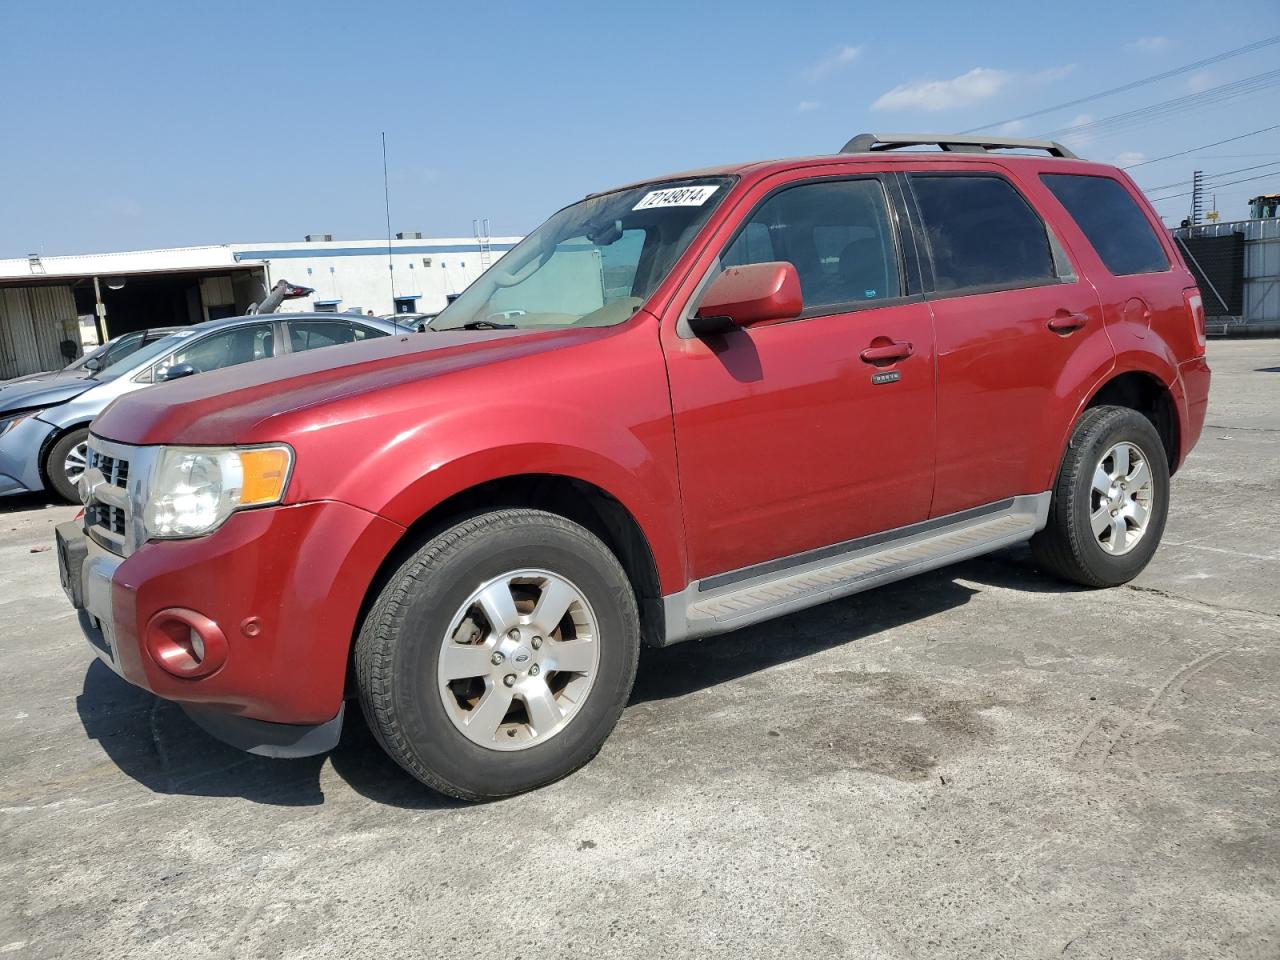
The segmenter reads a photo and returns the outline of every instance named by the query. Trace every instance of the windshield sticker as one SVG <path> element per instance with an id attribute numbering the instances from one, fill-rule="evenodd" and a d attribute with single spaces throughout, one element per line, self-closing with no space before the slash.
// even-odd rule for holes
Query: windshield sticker
<path id="1" fill-rule="evenodd" d="M 633 211 L 664 207 L 683 206 L 701 206 L 719 189 L 719 185 L 697 185 L 663 189 L 649 192 L 633 207 Z"/>

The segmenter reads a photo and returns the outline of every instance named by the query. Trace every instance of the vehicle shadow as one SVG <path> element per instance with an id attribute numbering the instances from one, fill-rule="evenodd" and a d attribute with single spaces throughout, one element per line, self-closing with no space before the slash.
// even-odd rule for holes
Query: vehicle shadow
<path id="1" fill-rule="evenodd" d="M 327 755 L 283 761 L 249 755 L 216 741 L 191 722 L 179 707 L 131 686 L 95 659 L 86 672 L 77 708 L 85 731 L 124 773 L 158 794 L 242 798 L 258 803 L 290 807 L 324 804 L 323 771 L 326 762 L 351 789 L 377 803 L 411 809 L 444 809 L 467 805 L 435 793 L 401 770 L 380 748 L 355 703 L 349 704 L 339 745 Z M 876 633 L 958 609 L 980 591 L 962 581 L 1034 592 L 1061 593 L 1079 590 L 1036 572 L 1026 547 L 1014 548 L 724 635 L 665 648 L 644 650 L 629 706 L 678 697 L 826 650 L 855 644 Z"/>
<path id="2" fill-rule="evenodd" d="M 0 515 L 52 506 L 71 506 L 55 494 L 45 491 L 35 493 L 28 493 L 16 494 L 0 497 Z"/>
<path id="3" fill-rule="evenodd" d="M 76 706 L 84 729 L 121 771 L 157 794 L 211 797 L 241 797 L 252 802 L 280 806 L 315 806 L 325 802 L 321 775 L 327 759 L 335 771 L 353 790 L 381 804 L 417 809 L 449 808 L 460 804 L 426 788 L 404 772 L 380 749 L 364 722 L 357 705 L 349 703 L 340 743 L 330 754 L 296 759 L 274 759 L 248 754 L 217 741 L 194 724 L 177 705 L 158 698 L 125 682 L 97 659 L 88 667 Z"/>

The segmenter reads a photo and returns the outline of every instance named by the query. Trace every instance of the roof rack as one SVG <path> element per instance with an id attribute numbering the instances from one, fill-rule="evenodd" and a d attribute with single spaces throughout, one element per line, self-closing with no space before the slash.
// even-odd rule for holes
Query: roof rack
<path id="1" fill-rule="evenodd" d="M 854 137 L 845 144 L 839 153 L 863 153 L 896 150 L 904 147 L 919 146 L 937 146 L 944 152 L 985 153 L 992 149 L 1026 149 L 1046 151 L 1050 156 L 1073 159 L 1077 156 L 1068 148 L 1055 141 L 1043 140 L 940 134 L 885 134 L 863 133 Z"/>

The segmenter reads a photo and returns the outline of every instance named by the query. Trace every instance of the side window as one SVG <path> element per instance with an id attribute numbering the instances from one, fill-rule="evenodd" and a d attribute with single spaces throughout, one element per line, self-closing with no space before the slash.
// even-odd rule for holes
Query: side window
<path id="1" fill-rule="evenodd" d="M 262 323 L 243 326 L 212 334 L 182 347 L 172 355 L 170 362 L 162 365 L 157 371 L 157 379 L 162 378 L 164 367 L 185 363 L 190 364 L 200 373 L 262 359 L 272 355 L 274 337 L 272 323 Z"/>
<path id="2" fill-rule="evenodd" d="M 900 274 L 895 241 L 883 188 L 877 179 L 811 182 L 779 191 L 758 208 L 720 259 L 723 267 L 784 260 L 793 264 L 799 276 L 806 310 L 858 304 L 900 296 Z"/>
<path id="3" fill-rule="evenodd" d="M 1069 174 L 1045 174 L 1040 178 L 1072 217 L 1110 272 L 1117 276 L 1162 272 L 1169 269 L 1169 260 L 1151 224 L 1123 184 L 1109 178 Z"/>
<path id="4" fill-rule="evenodd" d="M 356 339 L 353 325 L 348 323 L 325 321 L 287 321 L 291 348 L 295 353 L 344 343 L 349 343 Z"/>
<path id="5" fill-rule="evenodd" d="M 1043 222 L 1019 192 L 1007 180 L 994 176 L 940 175 L 911 175 L 909 179 L 920 207 L 932 259 L 936 289 L 944 291 L 975 287 L 996 287 L 1009 288 L 1034 285 L 1057 280 L 1053 254 Z"/>
<path id="6" fill-rule="evenodd" d="M 380 330 L 375 328 L 367 327 L 360 324 L 351 324 L 354 341 L 361 341 L 390 335 L 387 331 Z"/>

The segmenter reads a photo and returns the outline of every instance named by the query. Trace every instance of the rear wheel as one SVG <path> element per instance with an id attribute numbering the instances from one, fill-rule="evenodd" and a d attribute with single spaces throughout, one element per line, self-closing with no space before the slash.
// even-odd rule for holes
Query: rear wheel
<path id="1" fill-rule="evenodd" d="M 1168 512 L 1169 470 L 1163 444 L 1152 423 L 1143 414 L 1126 407 L 1102 406 L 1087 410 L 1075 427 L 1055 485 L 1047 526 L 1031 542 L 1038 563 L 1059 576 L 1084 586 L 1103 587 L 1129 582 L 1143 570 L 1159 545 Z"/>
<path id="2" fill-rule="evenodd" d="M 465 520 L 424 544 L 391 576 L 364 621 L 356 646 L 356 673 L 364 713 L 381 744 L 398 763 L 429 786 L 452 796 L 475 800 L 506 796 L 546 784 L 569 774 L 595 756 L 621 714 L 634 679 L 639 646 L 638 616 L 633 591 L 618 561 L 599 539 L 585 529 L 553 514 L 531 510 L 503 510 Z"/>
<path id="3" fill-rule="evenodd" d="M 89 434 L 88 428 L 79 428 L 63 435 L 50 449 L 45 462 L 45 473 L 49 484 L 56 493 L 68 501 L 75 503 L 80 502 L 78 483 L 88 465 L 88 451 L 87 442 Z"/>

